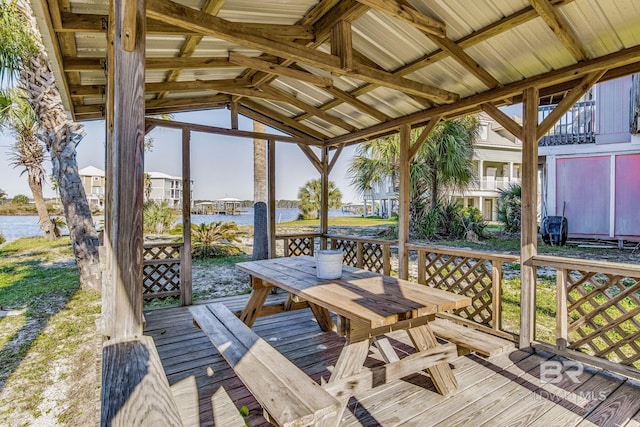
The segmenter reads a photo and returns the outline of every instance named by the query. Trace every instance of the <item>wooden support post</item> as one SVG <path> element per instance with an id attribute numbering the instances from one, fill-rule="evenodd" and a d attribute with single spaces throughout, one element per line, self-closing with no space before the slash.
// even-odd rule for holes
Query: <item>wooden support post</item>
<path id="1" fill-rule="evenodd" d="M 422 284 L 426 284 L 426 251 L 424 250 L 420 250 L 419 249 L 418 254 L 417 279 L 418 283 Z"/>
<path id="2" fill-rule="evenodd" d="M 325 236 L 328 232 L 328 209 L 329 203 L 328 199 L 329 195 L 329 147 L 322 147 L 322 156 L 321 160 L 322 164 L 321 179 L 321 198 L 320 221 L 320 232 L 322 235 L 320 242 L 321 249 L 327 249 L 327 240 Z"/>
<path id="3" fill-rule="evenodd" d="M 498 331 L 501 330 L 502 324 L 502 315 L 501 306 L 502 290 L 501 286 L 502 282 L 502 261 L 498 260 L 492 260 L 492 319 L 493 323 L 492 325 L 493 329 Z"/>
<path id="4" fill-rule="evenodd" d="M 568 342 L 568 323 L 567 300 L 567 280 L 569 271 L 566 269 L 558 269 L 556 273 L 556 291 L 557 295 L 556 314 L 556 344 L 559 349 L 566 350 Z"/>
<path id="5" fill-rule="evenodd" d="M 270 138 L 267 143 L 267 164 L 268 184 L 267 195 L 268 201 L 267 205 L 268 211 L 268 258 L 276 258 L 276 163 L 276 141 Z"/>
<path id="6" fill-rule="evenodd" d="M 538 120 L 538 90 L 534 88 L 529 88 L 524 91 L 523 98 L 523 147 L 522 152 L 523 174 L 522 178 L 521 261 L 521 315 L 520 348 L 528 348 L 535 338 L 535 309 L 536 267 L 527 263 L 531 258 L 537 255 L 537 186 L 538 164 L 537 128 Z"/>
<path id="7" fill-rule="evenodd" d="M 182 198 L 183 232 L 182 236 L 183 240 L 183 249 L 181 255 L 180 275 L 181 301 L 182 305 L 192 305 L 192 257 L 191 250 L 192 246 L 191 239 L 191 198 L 190 145 L 191 133 L 189 129 L 183 127 L 182 134 Z"/>
<path id="8" fill-rule="evenodd" d="M 144 55 L 145 51 L 145 0 L 131 0 L 135 6 L 124 7 L 130 2 L 116 0 L 112 2 L 110 33 L 112 45 L 109 49 L 108 69 L 109 97 L 107 115 L 107 180 L 110 184 L 108 197 L 107 217 L 110 222 L 105 240 L 110 258 L 107 263 L 110 270 L 107 275 L 110 282 L 110 314 L 108 318 L 111 324 L 107 326 L 112 338 L 131 338 L 141 336 L 143 328 L 142 313 L 142 284 L 143 256 L 142 213 L 144 198 L 144 145 L 145 123 L 144 79 L 145 69 Z M 135 22 L 135 32 L 128 31 L 128 38 L 134 37 L 133 41 L 122 38 L 127 23 Z M 135 20 L 131 19 L 131 13 L 135 13 Z M 132 51 L 125 50 L 125 43 Z"/>
<path id="9" fill-rule="evenodd" d="M 231 128 L 237 130 L 238 128 L 238 107 L 239 105 L 237 101 L 232 101 L 229 106 L 230 110 L 230 114 Z"/>
<path id="10" fill-rule="evenodd" d="M 411 130 L 410 125 L 403 125 L 400 129 L 400 155 L 399 210 L 398 233 L 398 245 L 399 279 L 408 279 L 408 252 L 405 246 L 409 239 L 409 213 L 410 191 L 410 174 L 409 176 L 410 162 L 409 156 L 410 152 L 410 134 Z"/>
<path id="11" fill-rule="evenodd" d="M 340 67 L 342 70 L 349 71 L 353 69 L 354 59 L 353 60 L 352 40 L 351 25 L 348 21 L 341 20 L 333 26 L 331 34 L 331 54 L 340 57 Z"/>

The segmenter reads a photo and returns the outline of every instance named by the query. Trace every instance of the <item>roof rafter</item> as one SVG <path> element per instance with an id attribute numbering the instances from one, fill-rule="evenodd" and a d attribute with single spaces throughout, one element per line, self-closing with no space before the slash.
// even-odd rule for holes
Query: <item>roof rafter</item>
<path id="1" fill-rule="evenodd" d="M 147 15 L 162 20 L 170 24 L 200 31 L 210 36 L 219 38 L 298 62 L 306 63 L 331 72 L 342 74 L 345 71 L 340 68 L 340 58 L 287 41 L 275 41 L 244 30 L 230 22 L 167 0 L 148 0 L 147 5 Z M 457 94 L 412 80 L 401 77 L 360 64 L 354 64 L 355 70 L 345 73 L 351 77 L 443 103 L 453 103 L 459 98 Z"/>
<path id="2" fill-rule="evenodd" d="M 438 20 L 430 17 L 418 11 L 412 6 L 404 0 L 359 0 L 357 1 L 369 7 L 399 19 L 419 29 L 425 33 L 433 35 L 437 37 L 446 37 L 446 28 L 445 24 Z"/>
<path id="3" fill-rule="evenodd" d="M 587 59 L 588 55 L 586 51 L 575 34 L 571 29 L 567 22 L 547 0 L 529 0 L 530 4 L 562 43 L 571 53 L 577 61 L 581 61 Z"/>
<path id="4" fill-rule="evenodd" d="M 250 118 L 261 122 L 274 128 L 276 128 L 290 134 L 296 134 L 299 136 L 307 136 L 320 141 L 326 139 L 326 135 L 311 128 L 288 117 L 274 111 L 271 111 L 258 103 L 247 99 L 239 100 L 238 112 Z"/>
<path id="5" fill-rule="evenodd" d="M 482 110 L 500 124 L 508 131 L 517 138 L 522 140 L 522 126 L 515 121 L 510 117 L 500 110 L 496 106 L 491 103 L 484 103 L 480 105 Z"/>
<path id="6" fill-rule="evenodd" d="M 279 76 L 283 76 L 292 78 L 307 82 L 322 87 L 329 87 L 333 86 L 333 80 L 330 78 L 318 76 L 305 71 L 270 63 L 254 57 L 250 57 L 233 52 L 229 52 L 229 61 L 230 63 L 244 67 L 271 73 Z"/>
<path id="7" fill-rule="evenodd" d="M 77 32 L 90 33 L 103 33 L 107 31 L 108 15 L 90 14 L 61 13 L 61 22 L 59 26 L 53 27 L 57 33 L 73 33 Z M 271 37 L 295 40 L 314 40 L 315 36 L 312 25 L 287 25 L 244 22 L 241 24 L 258 31 L 269 33 Z M 147 18 L 146 23 L 146 32 L 149 34 L 154 34 L 196 36 L 201 36 L 202 34 L 179 27 L 170 25 L 154 19 Z"/>
<path id="8" fill-rule="evenodd" d="M 198 35 L 194 36 L 188 36 L 182 45 L 178 57 L 188 57 L 192 55 L 203 38 L 203 35 Z M 216 15 L 222 7 L 225 0 L 206 0 L 201 12 L 207 14 Z M 181 69 L 171 69 L 169 72 L 165 80 L 167 82 L 173 82 L 177 80 L 181 73 Z M 157 98 L 163 98 L 169 93 L 166 91 L 158 93 Z"/>
<path id="9" fill-rule="evenodd" d="M 596 71 L 628 66 L 632 64 L 640 64 L 640 45 L 639 45 L 597 58 L 591 59 L 532 77 L 511 83 L 507 85 L 461 99 L 453 105 L 445 105 L 412 114 L 347 135 L 335 137 L 326 141 L 328 145 L 337 145 L 367 139 L 383 133 L 389 129 L 398 127 L 405 124 L 419 125 L 433 117 L 441 115 L 446 117 L 464 111 L 472 112 L 480 109 L 480 105 L 487 102 L 493 102 L 521 95 L 524 89 L 534 86 L 540 88 L 562 83 Z M 603 76 L 609 76 L 609 72 Z M 612 77 L 618 75 L 614 73 Z"/>
<path id="10" fill-rule="evenodd" d="M 533 7 L 527 7 L 523 9 L 505 17 L 500 20 L 466 36 L 455 42 L 458 47 L 465 49 L 487 40 L 503 32 L 516 27 L 539 17 Z M 437 62 L 450 56 L 450 52 L 441 49 L 400 67 L 391 73 L 395 75 L 404 76 L 420 69 L 428 64 Z M 350 92 L 350 95 L 357 97 L 373 90 L 379 86 L 371 84 L 366 84 Z M 323 110 L 334 108 L 344 102 L 338 98 L 318 107 Z M 551 3 L 554 7 L 571 3 L 576 0 L 552 0 Z"/>
<path id="11" fill-rule="evenodd" d="M 537 127 L 537 140 L 541 139 L 556 123 L 589 89 L 591 87 L 600 80 L 607 70 L 601 70 L 592 73 L 586 76 L 573 88 L 569 92 L 556 106 L 553 110 Z"/>

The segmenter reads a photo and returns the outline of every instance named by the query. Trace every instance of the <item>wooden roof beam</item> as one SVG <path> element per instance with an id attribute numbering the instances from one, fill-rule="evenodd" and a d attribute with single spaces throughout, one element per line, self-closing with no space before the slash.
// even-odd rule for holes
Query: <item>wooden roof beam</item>
<path id="1" fill-rule="evenodd" d="M 500 110 L 496 106 L 491 103 L 484 103 L 480 105 L 482 110 L 500 124 L 508 131 L 518 139 L 522 140 L 522 126 L 516 122 L 510 117 Z"/>
<path id="2" fill-rule="evenodd" d="M 323 167 L 322 162 L 311 149 L 310 147 L 299 144 L 298 145 L 299 147 L 302 151 L 319 173 L 323 174 Z"/>
<path id="3" fill-rule="evenodd" d="M 409 149 L 408 160 L 411 161 L 417 154 L 419 150 L 440 121 L 442 120 L 442 116 L 438 116 L 431 119 L 425 126 L 423 130 L 415 142 L 411 145 Z"/>
<path id="4" fill-rule="evenodd" d="M 182 45 L 178 57 L 188 57 L 192 55 L 203 38 L 203 35 L 198 35 L 194 36 L 188 36 Z M 215 15 L 219 12 L 223 5 L 225 0 L 206 0 L 206 1 L 200 13 Z M 167 82 L 176 82 L 181 73 L 181 69 L 171 69 L 169 72 L 165 80 Z M 162 91 L 157 96 L 158 99 L 164 98 L 168 93 L 167 91 Z"/>
<path id="5" fill-rule="evenodd" d="M 305 16 L 302 18 L 298 24 L 305 25 L 313 25 L 313 31 L 316 36 L 315 40 L 309 41 L 299 41 L 304 43 L 307 47 L 316 48 L 325 42 L 329 37 L 333 25 L 340 20 L 351 22 L 366 12 L 368 8 L 358 3 L 354 0 L 323 0 Z M 277 76 L 268 73 L 258 72 L 254 76 L 254 83 L 257 88 L 274 80 Z M 279 65 L 288 66 L 293 65 L 296 61 L 286 60 Z"/>
<path id="6" fill-rule="evenodd" d="M 161 114 L 166 112 L 181 111 L 196 111 L 198 110 L 224 108 L 230 101 L 229 95 L 215 95 L 213 96 L 198 97 L 185 99 L 175 99 L 167 98 L 159 100 L 149 100 L 145 102 L 145 108 L 146 114 Z M 88 105 L 74 104 L 74 109 L 77 109 L 77 114 L 103 113 L 105 109 L 103 104 L 92 104 Z"/>
<path id="7" fill-rule="evenodd" d="M 233 52 L 229 52 L 229 62 L 233 64 L 277 75 L 292 78 L 310 83 L 320 87 L 333 87 L 333 80 L 330 78 L 318 76 L 305 71 L 270 63 L 257 58 L 250 57 Z"/>
<path id="8" fill-rule="evenodd" d="M 340 66 L 340 58 L 329 54 L 286 41 L 275 41 L 247 31 L 230 22 L 167 0 L 148 0 L 147 5 L 147 15 L 173 25 L 201 32 L 213 37 L 219 38 L 291 60 L 308 64 L 338 74 L 344 73 Z M 346 73 L 351 77 L 364 81 L 426 98 L 442 103 L 453 103 L 459 98 L 457 94 L 435 87 L 401 77 L 360 64 L 354 64 L 354 70 Z"/>
<path id="9" fill-rule="evenodd" d="M 441 49 L 446 52 L 455 59 L 489 88 L 493 88 L 501 85 L 498 81 L 452 40 L 446 37 L 445 24 L 426 16 L 404 1 L 388 0 L 358 0 L 358 1 L 384 13 L 398 18 L 421 31 Z"/>
<path id="10" fill-rule="evenodd" d="M 289 134 L 304 137 L 308 137 L 319 141 L 319 142 L 327 138 L 327 135 L 323 134 L 292 119 L 279 113 L 272 111 L 257 103 L 248 99 L 243 99 L 239 104 L 238 109 L 239 113 L 277 129 Z"/>
<path id="11" fill-rule="evenodd" d="M 424 32 L 439 37 L 446 37 L 446 27 L 444 23 L 421 13 L 404 0 L 359 0 L 357 1 L 371 8 L 399 19 Z"/>
<path id="12" fill-rule="evenodd" d="M 636 68 L 631 65 L 637 63 L 640 70 L 640 46 L 636 46 L 597 58 L 591 59 L 532 77 L 514 82 L 488 91 L 461 99 L 453 105 L 445 105 L 418 112 L 405 116 L 349 134 L 332 138 L 326 141 L 330 145 L 338 145 L 355 141 L 359 141 L 374 137 L 385 132 L 390 129 L 409 123 L 413 125 L 418 125 L 425 122 L 431 118 L 440 115 L 447 117 L 465 111 L 471 112 L 479 110 L 482 103 L 493 102 L 522 95 L 522 91 L 528 87 L 544 88 L 550 86 L 563 83 L 596 71 L 609 70 L 603 78 L 610 76 L 612 78 L 619 77 L 618 73 L 612 73 L 613 68 L 625 67 L 627 74 Z"/>
<path id="13" fill-rule="evenodd" d="M 466 36 L 455 42 L 459 48 L 465 49 L 487 40 L 503 32 L 540 17 L 532 7 L 527 7 L 508 16 Z M 394 75 L 404 76 L 422 68 L 428 64 L 434 63 L 448 57 L 450 52 L 440 49 L 401 67 L 393 71 Z M 353 96 L 359 96 L 374 90 L 377 86 L 373 84 L 365 84 L 349 93 Z M 341 104 L 343 101 L 335 99 L 318 108 L 325 110 L 333 108 Z M 552 0 L 551 3 L 554 7 L 571 3 L 576 0 Z"/>
<path id="14" fill-rule="evenodd" d="M 154 83 L 145 83 L 145 92 L 178 91 L 204 90 L 221 91 L 225 90 L 223 93 L 235 94 L 241 91 L 252 91 L 249 86 L 251 82 L 246 79 L 228 79 L 224 80 L 192 81 L 164 83 L 166 82 Z M 71 96 L 93 96 L 104 95 L 106 90 L 106 85 L 71 85 L 69 91 Z"/>
<path id="15" fill-rule="evenodd" d="M 331 38 L 331 54 L 340 58 L 340 68 L 346 71 L 350 71 L 354 69 L 354 57 L 352 43 L 351 23 L 344 21 L 340 21 L 332 27 Z"/>
<path id="16" fill-rule="evenodd" d="M 192 131 L 245 138 L 269 140 L 302 144 L 315 144 L 315 142 L 304 138 L 266 133 L 229 129 L 205 125 L 195 124 L 170 120 L 166 120 L 147 117 L 144 122 L 154 124 L 159 127 L 164 127 L 178 129 L 187 129 Z"/>
<path id="17" fill-rule="evenodd" d="M 232 63 L 225 57 L 180 57 L 176 58 L 145 58 L 145 69 L 152 70 L 187 69 L 208 69 L 227 68 L 232 67 L 239 68 L 237 64 Z M 103 58 L 89 58 L 65 57 L 63 60 L 64 71 L 103 71 L 107 61 Z M 269 59 L 265 57 L 262 61 L 268 64 L 276 60 L 272 55 Z"/>
<path id="18" fill-rule="evenodd" d="M 272 100 L 287 103 L 327 122 L 351 132 L 357 131 L 357 128 L 332 115 L 325 111 L 323 111 L 300 100 L 294 96 L 269 86 L 262 89 L 262 91 L 266 96 L 270 96 Z"/>
<path id="19" fill-rule="evenodd" d="M 537 126 L 537 140 L 540 140 L 560 119 L 589 89 L 602 78 L 606 71 L 607 70 L 600 70 L 586 76 L 562 99 L 545 119 Z"/>
<path id="20" fill-rule="evenodd" d="M 531 5 L 565 47 L 574 57 L 579 62 L 588 58 L 588 54 L 573 31 L 572 31 L 567 22 L 549 2 L 548 0 L 529 0 Z"/>
<path id="21" fill-rule="evenodd" d="M 108 15 L 90 14 L 84 14 L 61 13 L 61 23 L 53 29 L 58 33 L 73 33 L 77 32 L 88 33 L 102 33 L 106 32 L 108 20 Z M 293 40 L 314 40 L 315 36 L 312 25 L 287 25 L 243 22 L 242 24 L 260 32 L 269 33 L 271 37 Z M 198 36 L 201 34 L 178 27 L 169 25 L 160 21 L 153 19 L 146 19 L 146 33 L 151 34 Z"/>

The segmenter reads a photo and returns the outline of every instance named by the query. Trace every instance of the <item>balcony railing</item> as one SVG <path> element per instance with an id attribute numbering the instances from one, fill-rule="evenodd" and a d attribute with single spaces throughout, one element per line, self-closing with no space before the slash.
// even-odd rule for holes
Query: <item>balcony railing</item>
<path id="1" fill-rule="evenodd" d="M 480 180 L 480 190 L 491 190 L 496 191 L 507 190 L 510 186 L 515 185 L 521 185 L 521 179 L 517 178 L 507 179 L 509 178 L 498 178 L 492 180 L 486 179 Z"/>
<path id="2" fill-rule="evenodd" d="M 562 116 L 558 122 L 539 142 L 539 146 L 550 146 L 595 143 L 595 100 L 590 100 L 576 103 L 567 113 Z M 556 105 L 539 106 L 539 121 L 541 122 L 555 109 Z"/>

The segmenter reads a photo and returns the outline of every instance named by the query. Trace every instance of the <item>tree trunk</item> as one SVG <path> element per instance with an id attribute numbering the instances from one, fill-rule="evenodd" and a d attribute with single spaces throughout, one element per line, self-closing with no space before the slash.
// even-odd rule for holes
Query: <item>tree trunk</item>
<path id="1" fill-rule="evenodd" d="M 437 206 L 437 194 L 438 180 L 437 171 L 435 165 L 432 166 L 431 177 L 431 210 L 435 210 Z"/>
<path id="2" fill-rule="evenodd" d="M 40 226 L 43 231 L 45 240 L 52 240 L 55 236 L 52 222 L 49 217 L 43 196 L 42 181 L 38 180 L 37 177 L 28 176 L 28 182 L 33 196 L 39 219 Z"/>
<path id="3" fill-rule="evenodd" d="M 19 74 L 19 83 L 26 92 L 30 103 L 40 123 L 43 133 L 41 137 L 50 154 L 53 168 L 53 175 L 56 177 L 79 273 L 81 289 L 101 290 L 98 248 L 99 243 L 84 190 L 78 171 L 76 156 L 76 147 L 85 135 L 80 125 L 67 118 L 51 67 L 39 34 L 30 6 L 26 3 L 22 6 L 24 12 L 31 22 L 39 52 L 31 57 L 30 63 L 25 63 Z"/>
<path id="4" fill-rule="evenodd" d="M 262 202 L 267 203 L 267 159 L 266 150 L 267 146 L 265 140 L 254 139 L 253 143 L 254 153 L 254 203 Z M 265 133 L 265 125 L 259 122 L 255 121 L 253 123 L 253 132 Z"/>
<path id="5" fill-rule="evenodd" d="M 254 139 L 253 143 L 254 153 L 254 227 L 253 260 L 268 259 L 269 245 L 268 235 L 267 178 L 267 145 L 265 140 Z M 253 125 L 253 132 L 265 133 L 265 125 L 254 120 Z"/>

